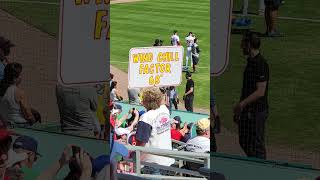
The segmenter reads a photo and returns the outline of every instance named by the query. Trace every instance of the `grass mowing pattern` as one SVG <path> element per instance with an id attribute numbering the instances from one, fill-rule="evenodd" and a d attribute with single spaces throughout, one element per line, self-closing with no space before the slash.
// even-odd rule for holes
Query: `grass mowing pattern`
<path id="1" fill-rule="evenodd" d="M 267 123 L 267 143 L 274 144 L 286 145 L 294 149 L 301 149 L 312 152 L 320 150 L 320 133 L 320 96 L 319 91 L 320 85 L 320 81 L 319 77 L 320 73 L 320 51 L 319 47 L 320 37 L 320 24 L 294 21 L 279 20 L 280 31 L 285 32 L 285 37 L 281 38 L 262 38 L 262 53 L 268 61 L 270 68 L 270 77 L 269 94 L 270 114 Z M 232 122 L 232 104 L 239 100 L 242 83 L 242 75 L 246 62 L 240 49 L 241 35 L 232 35 L 230 55 L 230 63 L 227 71 L 220 77 L 215 79 L 216 95 L 217 103 L 225 126 L 235 131 L 236 127 Z M 264 32 L 264 20 L 261 18 L 253 18 L 253 28 L 260 32 Z"/>
<path id="2" fill-rule="evenodd" d="M 150 0 L 140 2 L 124 4 L 115 4 L 111 6 L 111 64 L 127 72 L 128 68 L 128 58 L 129 50 L 134 47 L 141 47 L 152 46 L 156 38 L 164 39 L 164 45 L 170 45 L 170 39 L 173 30 L 177 29 L 182 43 L 185 44 L 184 39 L 188 32 L 190 31 L 194 32 L 199 39 L 199 46 L 202 51 L 199 66 L 202 68 L 197 70 L 200 71 L 192 76 L 195 82 L 195 106 L 202 108 L 209 108 L 209 92 L 210 88 L 209 84 L 210 42 L 209 0 L 197 2 L 195 7 L 193 0 L 178 0 L 174 2 L 167 0 Z M 178 89 L 181 100 L 185 89 L 185 77 L 181 85 Z"/>

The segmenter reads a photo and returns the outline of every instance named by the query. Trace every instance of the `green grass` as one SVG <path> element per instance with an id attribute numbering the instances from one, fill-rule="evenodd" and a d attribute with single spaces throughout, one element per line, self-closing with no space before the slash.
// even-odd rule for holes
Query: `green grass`
<path id="1" fill-rule="evenodd" d="M 178 30 L 181 41 L 184 43 L 184 38 L 189 31 L 194 32 L 199 39 L 199 44 L 202 51 L 201 56 L 199 73 L 194 74 L 193 78 L 195 82 L 195 106 L 208 109 L 209 105 L 208 99 L 209 95 L 209 59 L 210 49 L 209 37 L 210 32 L 209 29 L 210 25 L 209 18 L 209 0 L 205 0 L 197 3 L 197 6 L 191 9 L 184 7 L 193 6 L 194 1 L 190 0 L 177 0 L 173 3 L 169 0 L 149 0 L 135 3 L 123 4 L 116 4 L 111 6 L 111 64 L 127 72 L 128 68 L 128 54 L 130 49 L 134 47 L 144 47 L 153 45 L 154 39 L 159 38 L 164 40 L 164 45 L 170 45 L 170 38 L 174 29 Z M 181 99 L 185 89 L 185 78 L 178 89 Z"/>
<path id="2" fill-rule="evenodd" d="M 199 73 L 195 74 L 193 78 L 195 82 L 195 106 L 198 107 L 208 109 L 209 105 L 208 99 L 209 95 L 209 50 L 210 46 L 209 39 L 210 28 L 209 19 L 209 0 L 202 1 L 201 3 L 197 3 L 197 6 L 191 10 L 183 7 L 194 5 L 192 0 L 183 1 L 181 0 L 176 1 L 174 6 L 167 6 L 172 2 L 169 0 L 154 0 L 125 4 L 116 4 L 111 6 L 111 64 L 126 72 L 128 69 L 128 56 L 130 48 L 137 47 L 152 46 L 155 38 L 161 38 L 165 45 L 169 45 L 172 32 L 176 28 L 179 32 L 183 44 L 185 35 L 190 31 L 194 32 L 199 39 L 199 44 L 202 51 L 201 56 Z M 20 3 L 8 3 L 0 2 L 0 8 L 8 12 L 42 30 L 54 36 L 57 36 L 59 27 L 59 7 L 54 5 L 48 5 Z M 178 89 L 181 100 L 184 93 L 186 80 L 183 77 L 183 82 Z M 57 0 L 51 0 L 47 2 L 57 2 Z"/>
<path id="3" fill-rule="evenodd" d="M 55 5 L 38 4 L 26 3 L 18 3 L 0 2 L 0 8 L 6 11 L 20 19 L 47 33 L 54 36 L 57 36 L 59 29 L 59 6 Z M 45 0 L 48 2 L 57 2 L 57 0 Z"/>
<path id="4" fill-rule="evenodd" d="M 270 114 L 267 123 L 267 140 L 269 144 L 275 144 L 286 145 L 295 149 L 301 149 L 312 152 L 320 150 L 320 133 L 320 96 L 319 92 L 320 84 L 320 79 L 318 78 L 320 74 L 320 48 L 320 24 L 294 21 L 279 20 L 280 31 L 285 32 L 285 37 L 272 39 L 262 38 L 262 53 L 268 61 L 270 68 L 270 81 L 269 92 Z M 240 49 L 241 35 L 231 35 L 230 63 L 228 69 L 221 77 L 215 79 L 216 95 L 217 100 L 224 124 L 227 128 L 235 130 L 235 126 L 232 122 L 232 104 L 239 100 L 240 92 L 242 84 L 242 74 L 246 61 Z M 254 18 L 253 28 L 259 32 L 264 32 L 264 20 L 261 18 Z"/>
<path id="5" fill-rule="evenodd" d="M 320 1 L 314 0 L 304 0 L 306 1 L 300 0 L 285 0 L 285 4 L 279 7 L 279 15 L 281 16 L 294 17 L 305 18 L 316 19 L 320 19 L 320 11 L 317 10 L 320 6 Z M 259 3 L 258 5 L 259 0 L 249 0 L 249 7 L 248 9 L 249 13 L 258 13 Z M 242 0 L 235 0 L 237 1 L 233 1 L 234 5 L 234 10 L 236 11 L 241 9 L 242 7 Z"/>

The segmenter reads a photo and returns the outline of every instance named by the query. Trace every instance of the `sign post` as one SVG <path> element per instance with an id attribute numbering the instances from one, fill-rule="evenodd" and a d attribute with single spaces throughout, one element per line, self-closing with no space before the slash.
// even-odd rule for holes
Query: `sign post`
<path id="1" fill-rule="evenodd" d="M 109 10 L 110 0 L 61 0 L 60 6 L 60 24 L 59 45 L 58 68 L 58 79 L 59 83 L 65 86 L 78 85 L 99 84 L 107 81 L 109 72 L 109 39 L 109 31 L 110 27 L 109 18 L 110 13 Z"/>
<path id="2" fill-rule="evenodd" d="M 183 56 L 184 50 L 182 46 L 163 46 L 159 47 L 152 47 L 132 48 L 129 53 L 129 70 L 128 72 L 129 88 L 139 88 L 157 86 L 157 87 L 172 86 L 177 86 L 181 84 L 182 78 L 182 70 Z"/>

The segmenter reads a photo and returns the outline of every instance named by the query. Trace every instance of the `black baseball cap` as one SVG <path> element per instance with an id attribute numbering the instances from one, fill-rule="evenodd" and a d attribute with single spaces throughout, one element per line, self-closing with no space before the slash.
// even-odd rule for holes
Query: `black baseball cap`
<path id="1" fill-rule="evenodd" d="M 27 136 L 21 136 L 19 137 L 15 140 L 15 141 L 13 145 L 13 148 L 22 149 L 27 150 L 33 152 L 37 155 L 41 156 L 41 154 L 39 154 L 37 150 L 38 144 L 38 143 L 34 138 Z"/>
<path id="2" fill-rule="evenodd" d="M 175 116 L 173 119 L 177 121 L 179 125 L 181 122 L 181 117 L 179 116 Z"/>

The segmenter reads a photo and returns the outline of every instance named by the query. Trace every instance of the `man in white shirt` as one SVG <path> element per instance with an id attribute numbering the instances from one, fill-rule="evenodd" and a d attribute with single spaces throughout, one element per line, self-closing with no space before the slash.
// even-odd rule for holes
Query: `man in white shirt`
<path id="1" fill-rule="evenodd" d="M 194 42 L 195 37 L 192 32 L 189 32 L 189 35 L 185 38 L 187 47 L 186 63 L 185 67 L 188 67 L 189 58 L 191 62 L 191 66 L 193 66 L 192 57 L 192 52 L 191 54 L 193 44 Z"/>
<path id="2" fill-rule="evenodd" d="M 188 151 L 200 153 L 205 153 L 210 152 L 210 120 L 206 118 L 202 119 L 200 119 L 196 124 L 196 128 L 197 136 L 187 141 L 187 145 L 186 150 Z"/>
<path id="3" fill-rule="evenodd" d="M 175 30 L 174 29 L 173 34 L 171 37 L 171 45 L 174 46 L 180 46 L 181 45 L 179 35 L 178 37 L 178 32 L 179 31 Z"/>
<path id="4" fill-rule="evenodd" d="M 187 151 L 198 153 L 210 153 L 210 120 L 206 118 L 202 119 L 200 119 L 196 124 L 196 130 L 197 136 L 187 141 L 186 150 Z M 187 169 L 197 171 L 204 165 L 201 164 L 194 163 L 192 162 L 187 162 L 186 167 Z"/>
<path id="5" fill-rule="evenodd" d="M 156 148 L 161 149 L 172 150 L 172 144 L 170 128 L 171 122 L 170 118 L 169 111 L 165 105 L 164 99 L 164 95 L 159 88 L 153 87 L 144 89 L 142 93 L 143 95 L 142 103 L 147 110 L 147 112 L 141 116 L 137 129 L 136 138 L 138 146 L 143 146 L 149 148 Z M 170 166 L 174 163 L 175 159 L 159 156 L 143 153 L 141 156 L 141 161 L 151 163 L 153 163 L 164 166 Z M 142 173 L 155 174 L 162 174 L 161 170 L 156 168 L 146 166 L 142 169 Z"/>

